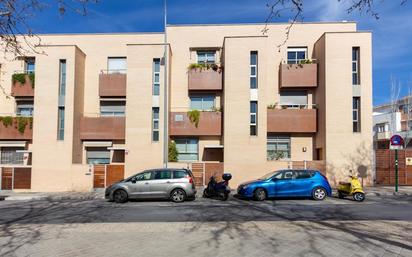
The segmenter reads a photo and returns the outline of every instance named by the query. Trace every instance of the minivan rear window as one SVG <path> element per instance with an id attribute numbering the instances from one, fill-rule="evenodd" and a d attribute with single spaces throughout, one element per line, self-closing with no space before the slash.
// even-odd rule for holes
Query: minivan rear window
<path id="1" fill-rule="evenodd" d="M 174 179 L 185 178 L 187 176 L 187 172 L 184 170 L 174 170 L 173 173 L 173 177 Z"/>
<path id="2" fill-rule="evenodd" d="M 154 171 L 154 178 L 155 180 L 160 179 L 171 179 L 171 174 L 170 170 L 157 170 L 159 171 Z"/>

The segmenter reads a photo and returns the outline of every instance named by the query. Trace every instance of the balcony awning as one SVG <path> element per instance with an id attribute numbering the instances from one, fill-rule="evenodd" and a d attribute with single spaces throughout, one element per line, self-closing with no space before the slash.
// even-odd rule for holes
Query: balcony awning
<path id="1" fill-rule="evenodd" d="M 205 145 L 204 148 L 217 149 L 222 149 L 225 147 L 222 145 Z"/>
<path id="2" fill-rule="evenodd" d="M 26 141 L 0 141 L 0 147 L 25 147 L 26 145 Z"/>

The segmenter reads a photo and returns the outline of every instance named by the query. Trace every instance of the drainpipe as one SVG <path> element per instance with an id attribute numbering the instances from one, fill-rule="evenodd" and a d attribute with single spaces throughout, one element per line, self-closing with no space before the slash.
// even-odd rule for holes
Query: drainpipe
<path id="1" fill-rule="evenodd" d="M 164 128 L 163 134 L 164 132 L 163 157 L 163 167 L 167 169 L 168 163 L 168 143 L 169 139 L 168 132 L 168 79 L 167 74 L 168 74 L 167 70 L 168 66 L 168 55 L 167 36 L 167 32 L 166 28 L 167 24 L 167 0 L 164 0 L 164 59 L 163 57 L 164 63 L 164 116 Z"/>

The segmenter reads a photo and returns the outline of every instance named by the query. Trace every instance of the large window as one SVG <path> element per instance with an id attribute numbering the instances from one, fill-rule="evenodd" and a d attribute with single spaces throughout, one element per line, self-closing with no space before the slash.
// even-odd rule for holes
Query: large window
<path id="1" fill-rule="evenodd" d="M 86 150 L 87 164 L 110 164 L 110 152 L 107 148 L 93 147 L 87 147 Z"/>
<path id="2" fill-rule="evenodd" d="M 178 155 L 178 160 L 181 161 L 197 161 L 198 159 L 198 140 L 196 139 L 175 139 L 176 146 L 179 154 Z"/>
<path id="3" fill-rule="evenodd" d="M 257 113 L 258 109 L 257 102 L 258 101 L 251 101 L 250 104 L 250 135 L 256 136 L 257 134 L 257 118 L 258 120 Z"/>
<path id="4" fill-rule="evenodd" d="M 156 58 L 158 59 L 153 59 L 153 95 L 158 96 L 160 95 L 160 59 Z"/>
<path id="5" fill-rule="evenodd" d="M 200 95 L 196 96 L 190 96 L 190 104 L 191 110 L 203 110 L 201 111 L 213 110 L 215 106 L 215 96 L 211 95 Z"/>
<path id="6" fill-rule="evenodd" d="M 307 48 L 305 47 L 288 47 L 287 52 L 287 63 L 290 64 L 298 64 L 302 61 L 307 59 Z"/>
<path id="7" fill-rule="evenodd" d="M 7 164 L 20 165 L 24 163 L 24 153 L 20 151 L 24 150 L 24 148 L 8 147 L 6 148 L 1 148 L 1 156 L 0 161 L 1 159 L 1 164 Z"/>
<path id="8" fill-rule="evenodd" d="M 280 93 L 280 105 L 289 108 L 299 108 L 306 107 L 308 102 L 307 92 L 305 91 L 283 91 L 281 92 Z"/>
<path id="9" fill-rule="evenodd" d="M 100 112 L 101 116 L 124 116 L 125 114 L 125 101 L 111 101 L 101 100 L 100 103 Z"/>
<path id="10" fill-rule="evenodd" d="M 126 57 L 108 57 L 107 70 L 108 73 L 120 73 L 125 74 L 127 71 L 127 61 Z"/>
<path id="11" fill-rule="evenodd" d="M 353 47 L 352 50 L 352 84 L 355 85 L 359 85 L 360 83 L 359 67 L 360 55 L 359 57 L 360 52 L 360 48 L 358 47 Z"/>
<path id="12" fill-rule="evenodd" d="M 388 132 L 389 130 L 389 124 L 387 123 L 378 123 L 380 124 L 376 124 L 376 132 L 380 133 L 384 132 Z"/>
<path id="13" fill-rule="evenodd" d="M 250 87 L 251 89 L 255 89 L 258 88 L 258 82 L 257 78 L 258 70 L 258 52 L 256 51 L 252 51 L 250 54 Z"/>
<path id="14" fill-rule="evenodd" d="M 153 107 L 152 110 L 152 141 L 154 142 L 158 142 L 159 140 L 159 108 L 157 107 Z"/>
<path id="15" fill-rule="evenodd" d="M 16 103 L 16 112 L 17 116 L 31 117 L 33 114 L 33 109 L 34 111 L 33 104 L 33 100 L 17 100 Z"/>
<path id="16" fill-rule="evenodd" d="M 267 138 L 267 160 L 273 161 L 272 160 L 290 159 L 291 157 L 291 143 L 290 136 L 286 135 L 268 135 Z"/>
<path id="17" fill-rule="evenodd" d="M 353 132 L 361 132 L 361 128 L 360 113 L 360 97 L 353 97 Z"/>
<path id="18" fill-rule="evenodd" d="M 197 62 L 200 64 L 214 64 L 215 62 L 215 58 L 216 52 L 214 51 L 197 51 Z"/>

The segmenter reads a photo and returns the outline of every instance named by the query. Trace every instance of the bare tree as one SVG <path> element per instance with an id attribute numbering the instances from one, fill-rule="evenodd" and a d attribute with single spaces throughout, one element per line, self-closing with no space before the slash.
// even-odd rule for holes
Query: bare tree
<path id="1" fill-rule="evenodd" d="M 275 19 L 282 17 L 284 15 L 289 18 L 290 23 L 286 26 L 285 31 L 286 36 L 284 40 L 278 45 L 278 49 L 285 44 L 289 38 L 290 33 L 291 29 L 296 22 L 303 21 L 304 5 L 307 1 L 303 0 L 273 0 L 266 4 L 268 9 L 269 9 L 269 13 L 265 21 L 265 26 L 262 30 L 262 34 L 266 34 L 268 30 L 268 24 Z M 371 15 L 374 19 L 379 19 L 379 15 L 374 9 L 374 5 L 376 1 L 372 0 L 353 0 L 350 6 L 345 8 L 348 14 L 358 11 L 362 13 L 364 12 Z M 397 0 L 400 1 L 400 5 L 404 5 L 408 0 Z M 334 0 L 342 3 L 345 0 Z M 332 2 L 333 0 L 327 0 Z M 384 0 L 379 1 L 383 2 Z"/>

